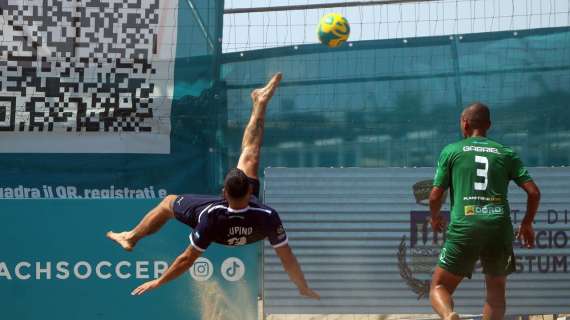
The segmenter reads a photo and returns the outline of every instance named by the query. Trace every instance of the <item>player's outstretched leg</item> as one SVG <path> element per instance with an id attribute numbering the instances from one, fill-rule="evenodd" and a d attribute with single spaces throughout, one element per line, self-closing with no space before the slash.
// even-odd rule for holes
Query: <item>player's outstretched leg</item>
<path id="1" fill-rule="evenodd" d="M 463 277 L 455 275 L 437 266 L 432 278 L 430 293 L 430 301 L 434 310 L 439 314 L 442 319 L 447 320 L 460 320 L 459 315 L 453 311 L 454 305 L 453 300 L 451 296 L 461 281 Z"/>
<path id="2" fill-rule="evenodd" d="M 130 251 L 134 248 L 138 241 L 144 237 L 152 234 L 159 230 L 169 219 L 174 218 L 174 214 L 172 210 L 172 205 L 176 198 L 176 195 L 169 195 L 164 198 L 159 205 L 158 205 L 150 211 L 144 217 L 135 228 L 129 231 L 119 232 L 108 231 L 106 236 L 110 239 L 118 243 L 125 250 Z"/>
<path id="3" fill-rule="evenodd" d="M 241 154 L 238 163 L 237 168 L 243 171 L 249 178 L 258 178 L 258 171 L 261 148 L 263 137 L 265 116 L 266 108 L 270 100 L 278 86 L 282 77 L 282 73 L 276 73 L 264 87 L 252 91 L 251 96 L 253 104 L 251 116 L 244 132 L 241 149 Z"/>

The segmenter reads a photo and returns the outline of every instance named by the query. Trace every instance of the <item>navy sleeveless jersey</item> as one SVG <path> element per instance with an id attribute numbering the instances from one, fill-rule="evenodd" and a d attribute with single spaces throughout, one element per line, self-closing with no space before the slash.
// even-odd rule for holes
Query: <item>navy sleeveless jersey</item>
<path id="1" fill-rule="evenodd" d="M 230 208 L 226 200 L 217 196 L 195 195 L 187 194 L 178 196 L 173 205 L 173 210 L 177 219 L 193 229 L 189 239 L 194 247 L 200 251 L 204 251 L 213 242 L 225 245 L 236 246 L 248 244 L 267 238 L 272 246 L 276 248 L 285 245 L 288 239 L 279 216 L 275 210 L 259 202 L 257 198 L 252 196 L 248 207 L 238 210 Z"/>

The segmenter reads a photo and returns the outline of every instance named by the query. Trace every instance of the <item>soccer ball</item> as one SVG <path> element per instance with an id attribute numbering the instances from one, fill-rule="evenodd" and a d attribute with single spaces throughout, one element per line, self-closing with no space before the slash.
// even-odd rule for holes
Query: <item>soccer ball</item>
<path id="1" fill-rule="evenodd" d="M 350 27 L 348 22 L 346 18 L 339 14 L 335 13 L 330 13 L 323 16 L 320 21 L 317 30 L 319 41 L 329 47 L 337 47 L 339 46 L 348 39 L 350 32 Z"/>

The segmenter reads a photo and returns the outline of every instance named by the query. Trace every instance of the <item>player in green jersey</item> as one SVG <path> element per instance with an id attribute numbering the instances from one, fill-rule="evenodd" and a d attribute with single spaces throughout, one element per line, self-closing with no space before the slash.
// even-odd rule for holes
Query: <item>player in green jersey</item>
<path id="1" fill-rule="evenodd" d="M 490 320 L 503 319 L 506 307 L 505 291 L 507 275 L 515 270 L 515 261 L 512 244 L 514 237 L 507 195 L 508 184 L 512 180 L 527 193 L 527 211 L 518 231 L 518 237 L 524 246 L 529 248 L 534 246 L 534 233 L 532 225 L 540 199 L 540 192 L 515 152 L 511 149 L 487 138 L 486 134 L 491 125 L 489 108 L 481 103 L 475 103 L 466 108 L 461 115 L 460 124 L 464 140 L 446 146 L 440 156 L 430 197 L 431 223 L 434 231 L 443 231 L 445 226 L 440 212 L 445 190 L 450 187 L 451 211 L 451 220 L 447 230 L 446 241 L 440 255 L 432 280 L 430 295 L 432 307 L 444 319 L 459 319 L 458 314 L 453 311 L 453 301 L 451 296 L 464 277 L 470 278 L 477 259 L 481 260 L 486 283 L 486 299 L 483 311 L 483 319 Z"/>

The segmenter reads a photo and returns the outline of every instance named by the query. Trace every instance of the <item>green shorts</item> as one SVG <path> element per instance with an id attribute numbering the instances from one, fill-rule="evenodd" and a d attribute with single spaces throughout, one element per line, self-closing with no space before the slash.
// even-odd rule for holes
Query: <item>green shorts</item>
<path id="1" fill-rule="evenodd" d="M 515 259 L 512 242 L 505 243 L 500 241 L 492 243 L 481 244 L 481 245 L 456 241 L 449 241 L 449 238 L 445 243 L 441 251 L 438 261 L 438 266 L 456 275 L 471 278 L 477 260 L 480 259 L 483 269 L 483 274 L 494 276 L 505 276 L 515 272 Z"/>

